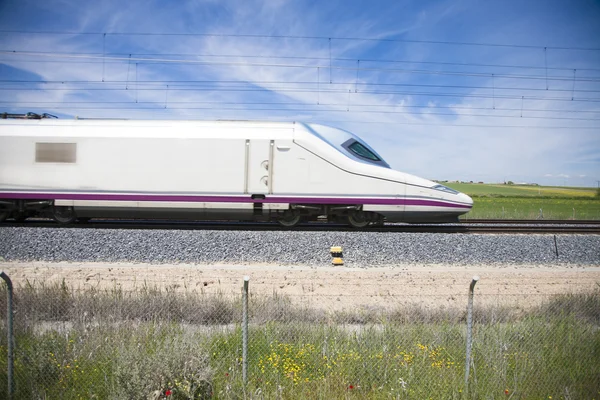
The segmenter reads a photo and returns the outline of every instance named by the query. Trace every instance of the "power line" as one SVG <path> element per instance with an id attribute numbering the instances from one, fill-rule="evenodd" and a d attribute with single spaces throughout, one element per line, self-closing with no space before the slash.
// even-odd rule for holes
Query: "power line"
<path id="1" fill-rule="evenodd" d="M 206 33 L 165 33 L 143 32 L 87 32 L 65 31 L 35 31 L 13 30 L 1 30 L 0 34 L 25 34 L 58 35 L 87 35 L 110 36 L 127 36 L 174 37 L 178 36 L 187 37 L 217 37 L 240 38 L 267 39 L 292 39 L 315 40 L 329 41 L 333 40 L 346 41 L 363 41 L 397 43 L 411 43 L 462 46 L 495 47 L 513 48 L 534 49 L 568 50 L 579 51 L 600 51 L 600 48 L 573 47 L 559 46 L 551 46 L 479 42 L 445 41 L 402 39 L 380 38 L 352 37 L 333 37 L 311 36 L 279 35 L 249 34 L 228 34 Z"/>
<path id="2" fill-rule="evenodd" d="M 320 83 L 316 81 L 255 81 L 247 82 L 243 81 L 221 80 L 155 80 L 151 81 L 143 80 L 134 81 L 124 80 L 106 80 L 102 81 L 96 80 L 54 80 L 50 81 L 44 80 L 20 80 L 0 79 L 0 83 L 38 84 L 40 85 L 93 85 L 116 84 L 128 84 L 135 83 L 139 85 L 158 86 L 164 86 L 168 85 L 172 88 L 187 87 L 191 87 L 194 85 L 216 85 L 218 84 L 251 85 L 283 84 L 302 85 L 317 85 Z M 331 85 L 343 86 L 366 87 L 374 86 L 393 87 L 415 87 L 438 88 L 467 89 L 493 89 L 489 86 L 465 85 L 427 84 L 405 83 L 374 83 L 342 81 L 331 83 Z M 519 87 L 503 87 L 495 86 L 494 90 L 532 91 L 553 92 L 565 92 L 572 93 L 576 92 L 585 93 L 600 93 L 600 90 L 567 88 L 563 89 L 557 88 L 552 89 Z M 82 86 L 81 89 L 86 89 Z"/>
<path id="3" fill-rule="evenodd" d="M 38 52 L 24 52 L 16 51 L 0 51 L 0 54 L 9 55 L 20 55 L 35 56 L 51 58 L 64 58 L 74 60 L 98 60 L 98 64 L 103 60 L 109 60 L 127 62 L 137 61 L 138 62 L 144 62 L 172 64 L 183 64 L 223 66 L 297 68 L 314 69 L 321 68 L 355 72 L 356 71 L 364 71 L 394 73 L 409 73 L 435 75 L 460 76 L 491 78 L 492 74 L 488 73 L 482 73 L 459 71 L 424 70 L 418 69 L 348 67 L 340 66 L 273 63 L 233 62 L 204 61 L 196 60 L 183 60 L 162 58 L 120 57 L 100 56 L 81 54 L 69 54 Z M 574 79 L 570 77 L 531 75 L 505 74 L 493 74 L 497 78 L 503 78 L 533 80 L 556 81 L 565 81 L 572 82 Z M 588 78 L 582 77 L 577 79 L 578 82 L 600 82 L 600 77 L 596 78 Z M 39 60 L 34 60 L 31 62 L 39 62 Z"/>
<path id="4" fill-rule="evenodd" d="M 387 95 L 399 95 L 418 96 L 439 97 L 462 98 L 499 99 L 505 100 L 550 101 L 577 103 L 593 103 L 600 102 L 600 98 L 587 98 L 555 97 L 525 96 L 494 94 L 490 95 L 463 93 L 451 93 L 404 91 L 380 90 L 361 90 L 360 94 Z M 181 87 L 170 90 L 187 92 L 191 91 L 202 92 L 218 90 L 220 92 L 259 92 L 270 93 L 275 90 L 279 92 L 286 93 L 331 94 L 351 94 L 347 89 L 321 88 L 318 89 L 310 88 L 282 87 L 276 86 L 271 87 Z M 117 92 L 132 92 L 143 91 L 141 92 L 163 91 L 167 87 L 140 87 L 129 89 L 125 87 L 115 88 L 70 88 L 66 87 L 60 88 L 28 88 L 0 87 L 1 91 L 54 91 L 58 92 L 62 91 Z M 135 80 L 129 83 L 135 86 Z"/>
<path id="5" fill-rule="evenodd" d="M 260 111 L 283 112 L 299 112 L 322 113 L 355 113 L 402 115 L 425 116 L 436 116 L 473 117 L 503 118 L 522 119 L 564 120 L 581 121 L 600 121 L 600 118 L 586 118 L 568 117 L 546 116 L 514 116 L 487 114 L 449 113 L 435 112 L 419 113 L 407 111 L 386 111 L 358 110 L 346 108 L 334 109 L 310 108 L 279 108 L 267 107 L 255 108 L 225 107 L 186 107 L 176 106 L 138 107 L 126 107 L 122 106 L 116 107 L 87 107 L 79 106 L 52 106 L 51 109 L 55 110 L 59 109 L 80 110 L 161 110 L 165 109 L 174 110 L 191 110 L 218 111 L 222 110 L 231 111 Z M 34 106 L 30 106 L 29 109 L 45 109 L 49 107 Z M 131 104 L 140 104 L 138 103 L 128 103 Z"/>
<path id="6" fill-rule="evenodd" d="M 353 120 L 351 124 L 380 125 L 391 125 L 424 126 L 447 127 L 491 128 L 504 129 L 511 128 L 527 128 L 532 129 L 557 130 L 565 129 L 570 131 L 587 130 L 597 130 L 598 126 L 563 126 L 551 125 L 547 126 L 525 125 L 506 125 L 496 124 L 492 125 L 478 124 L 435 123 L 411 122 L 396 121 L 357 120 Z M 306 121 L 311 122 L 340 124 L 348 123 L 348 119 L 342 120 L 337 120 L 320 119 L 313 121 Z M 168 109 L 138 109 L 135 111 L 151 111 L 153 116 L 158 112 L 166 112 L 171 111 Z M 244 120 L 253 121 L 264 121 L 266 118 L 258 118 L 244 117 Z M 186 119 L 193 120 L 203 120 L 207 118 L 198 118 L 196 112 L 192 117 L 186 116 Z M 239 119 L 239 115 L 221 117 L 220 119 Z M 298 118 L 291 119 L 289 118 L 278 118 L 277 121 L 286 120 L 298 120 Z"/>
<path id="7" fill-rule="evenodd" d="M 357 107 L 364 107 L 422 109 L 434 110 L 439 109 L 464 110 L 493 111 L 529 112 L 550 113 L 589 113 L 600 114 L 600 110 L 580 110 L 558 109 L 521 108 L 489 107 L 464 107 L 458 106 L 428 105 L 369 104 L 357 103 L 346 104 L 338 103 L 325 103 L 321 102 L 319 105 L 325 107 L 346 107 L 351 106 L 354 110 Z M 204 104 L 209 104 L 217 106 L 230 105 L 248 106 L 265 105 L 280 106 L 285 107 L 292 106 L 296 107 L 303 106 L 315 106 L 312 104 L 297 102 L 251 102 L 237 101 L 233 102 L 219 101 L 174 101 L 172 100 L 167 102 L 169 105 L 178 104 L 193 105 Z M 23 107 L 32 104 L 44 104 L 67 105 L 76 104 L 76 105 L 87 104 L 130 105 L 132 101 L 78 101 L 0 101 L 0 104 L 10 104 Z M 142 105 L 165 105 L 164 101 L 139 101 L 135 104 Z"/>
<path id="8" fill-rule="evenodd" d="M 332 57 L 331 61 L 348 62 L 355 62 L 358 60 L 362 62 L 379 63 L 425 64 L 430 65 L 463 66 L 475 67 L 496 68 L 526 69 L 567 71 L 571 72 L 575 69 L 579 71 L 591 71 L 600 72 L 600 68 L 585 68 L 581 67 L 573 68 L 562 67 L 500 64 L 463 63 L 453 62 L 430 61 L 379 59 Z M 329 57 L 300 56 L 264 55 L 258 55 L 246 54 L 242 55 L 236 54 L 205 54 L 183 53 L 99 53 L 61 52 L 60 54 L 74 55 L 81 54 L 100 56 L 113 56 L 117 57 L 142 56 L 161 56 L 184 57 L 198 57 L 207 58 L 211 57 L 220 58 L 245 58 L 276 59 L 309 60 L 316 61 L 329 61 Z M 15 50 L 4 49 L 0 49 L 0 52 L 12 52 Z"/>
<path id="9" fill-rule="evenodd" d="M 470 67 L 516 67 L 507 65 L 379 60 L 364 60 L 324 57 L 211 55 L 204 57 L 221 58 L 302 60 L 308 63 L 262 62 L 175 59 L 173 54 L 160 54 L 159 58 L 140 55 L 124 57 L 102 54 L 15 51 L 0 51 L 14 62 L 14 56 L 35 57 L 21 62 L 35 62 L 39 59 L 51 62 L 102 64 L 102 80 L 58 80 L 46 81 L 1 79 L 6 87 L 0 87 L 4 92 L 52 91 L 75 92 L 80 95 L 107 92 L 135 93 L 135 102 L 99 101 L 50 102 L 0 101 L 13 107 L 23 103 L 33 109 L 108 110 L 133 110 L 141 112 L 161 112 L 174 110 L 251 112 L 256 111 L 322 113 L 354 113 L 380 115 L 405 114 L 415 116 L 441 116 L 505 118 L 587 121 L 599 121 L 600 119 L 580 117 L 575 113 L 599 113 L 599 110 L 574 110 L 527 108 L 523 107 L 523 102 L 569 102 L 575 104 L 600 102 L 600 98 L 574 96 L 575 93 L 600 93 L 589 84 L 600 82 L 600 77 L 581 77 L 575 80 L 575 69 L 550 67 L 523 67 L 543 71 L 543 74 L 491 74 L 486 72 L 450 71 L 407 68 L 365 68 L 365 62 L 410 63 L 432 65 L 446 65 Z M 150 64 L 199 65 L 219 67 L 290 68 L 299 68 L 305 71 L 325 69 L 346 71 L 356 75 L 356 80 L 343 82 L 297 81 L 173 80 L 137 80 L 137 66 Z M 178 91 L 195 92 L 221 92 L 240 93 L 251 92 L 285 96 L 289 93 L 344 95 L 347 99 L 346 103 L 322 103 L 317 99 L 318 108 L 314 103 L 287 103 L 283 102 L 261 103 L 235 102 L 228 103 L 167 101 Z M 359 71 L 376 72 L 380 75 L 396 73 L 443 75 L 457 79 L 463 77 L 471 78 L 532 80 L 545 83 L 544 88 L 488 86 L 460 84 L 392 83 L 359 82 Z M 419 97 L 434 97 L 488 99 L 494 100 L 494 110 L 488 107 L 420 106 L 404 106 L 380 104 L 355 104 L 350 101 L 352 93 L 379 95 L 397 95 Z M 121 64 L 126 62 L 128 70 L 135 63 L 135 81 L 105 80 L 106 63 Z M 164 102 L 138 101 L 138 93 L 163 92 Z M 494 125 L 493 127 L 559 129 L 598 129 L 598 127 L 541 127 L 526 125 Z M 515 100 L 520 102 L 521 108 L 510 108 L 495 107 L 497 100 Z M 491 95 L 442 91 L 440 89 L 494 90 Z M 502 91 L 543 92 L 552 96 L 518 95 L 497 93 Z M 548 70 L 561 71 L 573 71 L 572 77 L 548 75 Z M 570 89 L 557 87 L 548 86 L 548 81 L 567 82 Z M 356 66 L 333 65 L 331 61 L 356 62 Z M 437 89 L 437 91 L 393 90 L 397 88 L 414 88 Z M 464 113 L 448 112 L 431 112 L 438 109 L 461 110 L 469 111 Z M 522 115 L 524 113 L 555 113 L 551 116 L 535 115 Z M 575 82 L 589 83 L 586 88 L 575 88 Z M 60 85 L 60 87 L 26 87 L 28 85 Z M 520 115 L 499 115 L 500 112 L 520 112 Z M 388 123 L 384 122 L 353 121 L 353 123 Z M 407 109 L 423 109 L 427 112 L 406 111 Z M 571 113 L 574 117 L 562 116 L 556 113 Z M 51 107 L 32 106 L 30 104 L 47 104 Z M 491 127 L 487 125 L 466 125 L 457 126 Z M 190 106 L 210 103 L 211 107 Z M 84 105 L 108 105 L 105 107 L 88 107 Z M 489 113 L 472 113 L 474 109 Z M 560 93 L 568 93 L 568 97 L 560 97 Z M 337 107 L 340 109 L 324 109 L 324 107 Z M 344 86 L 352 86 L 353 92 Z M 364 109 L 375 106 L 379 109 Z M 317 61 L 314 65 L 308 61 Z M 442 124 L 433 126 L 449 126 Z"/>

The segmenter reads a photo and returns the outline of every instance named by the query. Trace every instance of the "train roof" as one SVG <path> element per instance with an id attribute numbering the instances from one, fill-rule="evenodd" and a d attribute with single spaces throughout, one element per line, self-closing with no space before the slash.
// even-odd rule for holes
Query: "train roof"
<path id="1" fill-rule="evenodd" d="M 233 139 L 237 138 L 260 139 L 282 139 L 295 140 L 299 135 L 306 134 L 317 137 L 342 153 L 360 162 L 389 167 L 383 158 L 361 138 L 351 132 L 332 126 L 294 121 L 287 122 L 271 121 L 230 120 L 156 120 L 104 119 L 61 119 L 44 117 L 46 118 L 30 118 L 0 119 L 0 126 L 11 127 L 15 129 L 0 129 L 0 136 L 69 137 L 144 138 L 177 138 L 181 139 L 210 138 Z"/>
<path id="2" fill-rule="evenodd" d="M 140 138 L 203 138 L 208 137 L 233 138 L 243 135 L 252 138 L 271 136 L 275 133 L 278 138 L 292 138 L 294 127 L 300 124 L 296 122 L 242 121 L 167 120 L 137 120 L 115 119 L 0 119 L 0 126 L 11 127 L 15 129 L 0 129 L 0 136 L 45 136 L 68 137 L 117 137 Z"/>
<path id="3" fill-rule="evenodd" d="M 249 127 L 256 126 L 271 126 L 292 127 L 297 124 L 302 124 L 302 122 L 296 121 L 245 120 L 225 120 L 177 119 L 130 119 L 108 118 L 71 118 L 67 119 L 57 118 L 0 118 L 0 123 L 7 125 L 28 125 L 57 126 L 208 126 L 231 126 Z"/>

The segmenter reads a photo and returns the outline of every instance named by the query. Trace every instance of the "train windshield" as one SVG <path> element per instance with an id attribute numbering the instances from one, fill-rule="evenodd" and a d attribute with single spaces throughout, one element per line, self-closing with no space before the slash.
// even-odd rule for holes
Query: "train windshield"
<path id="1" fill-rule="evenodd" d="M 359 157 L 374 161 L 381 161 L 381 159 L 366 147 L 359 142 L 356 141 L 349 145 L 348 144 L 348 149 L 354 153 Z"/>
<path id="2" fill-rule="evenodd" d="M 372 149 L 365 144 L 353 138 L 344 142 L 341 146 L 352 156 L 362 161 L 389 168 L 389 165 Z"/>
<path id="3" fill-rule="evenodd" d="M 390 168 L 389 164 L 372 148 L 359 137 L 353 133 L 337 128 L 330 127 L 318 124 L 307 124 L 313 133 L 345 155 L 357 161 Z"/>

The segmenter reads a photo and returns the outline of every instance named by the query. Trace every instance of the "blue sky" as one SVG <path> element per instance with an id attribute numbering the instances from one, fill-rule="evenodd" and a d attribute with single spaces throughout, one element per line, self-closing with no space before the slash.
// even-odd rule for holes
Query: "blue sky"
<path id="1" fill-rule="evenodd" d="M 47 112 L 63 118 L 82 117 L 162 119 L 260 119 L 325 123 L 347 129 L 363 137 L 396 169 L 431 179 L 495 182 L 509 181 L 572 186 L 598 186 L 600 175 L 600 2 L 591 0 L 555 1 L 400 1 L 251 1 L 204 0 L 200 1 L 154 1 L 0 0 L 0 112 Z"/>

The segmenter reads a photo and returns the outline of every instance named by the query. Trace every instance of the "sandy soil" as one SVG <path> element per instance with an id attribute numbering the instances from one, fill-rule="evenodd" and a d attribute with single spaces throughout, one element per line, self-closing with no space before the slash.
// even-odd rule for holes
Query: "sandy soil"
<path id="1" fill-rule="evenodd" d="M 314 267 L 263 265 L 172 265 L 81 263 L 58 263 L 36 262 L 30 263 L 0 262 L 0 269 L 7 273 L 17 288 L 28 281 L 32 283 L 49 283 L 65 281 L 69 286 L 77 289 L 94 288 L 101 289 L 119 287 L 125 290 L 134 290 L 147 286 L 182 291 L 192 291 L 238 295 L 241 291 L 244 277 L 248 275 L 251 295 L 271 295 L 275 293 L 287 295 L 294 301 L 303 304 L 332 310 L 380 307 L 388 308 L 407 303 L 419 303 L 425 306 L 457 306 L 462 307 L 466 304 L 469 285 L 473 276 L 480 276 L 475 291 L 475 301 L 480 304 L 514 304 L 524 308 L 537 304 L 552 294 L 588 291 L 600 286 L 600 265 L 591 267 L 539 266 L 488 266 L 476 265 L 465 267 L 458 267 L 447 265 L 412 265 L 378 268 L 356 268 L 349 266 L 332 266 Z"/>

